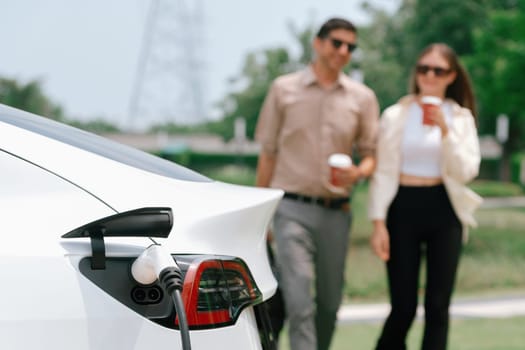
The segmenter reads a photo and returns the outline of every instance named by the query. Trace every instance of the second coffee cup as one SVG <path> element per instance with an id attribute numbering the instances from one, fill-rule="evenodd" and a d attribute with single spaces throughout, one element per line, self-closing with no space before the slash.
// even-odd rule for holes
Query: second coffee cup
<path id="1" fill-rule="evenodd" d="M 423 125 L 427 125 L 431 126 L 435 123 L 430 119 L 429 115 L 430 109 L 435 107 L 436 106 L 441 106 L 442 102 L 442 101 L 439 97 L 431 96 L 423 96 L 421 99 L 421 103 L 423 112 L 423 116 L 422 121 Z"/>

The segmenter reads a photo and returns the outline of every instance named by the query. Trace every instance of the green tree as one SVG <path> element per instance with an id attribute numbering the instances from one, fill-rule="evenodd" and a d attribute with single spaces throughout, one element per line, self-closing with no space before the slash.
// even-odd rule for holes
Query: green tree
<path id="1" fill-rule="evenodd" d="M 0 103 L 32 113 L 53 119 L 65 123 L 69 124 L 78 128 L 97 133 L 108 132 L 115 132 L 119 130 L 115 125 L 100 118 L 91 121 L 83 122 L 71 119 L 65 117 L 62 107 L 52 101 L 50 98 L 46 96 L 41 85 L 41 81 L 33 80 L 25 84 L 13 79 L 0 78 Z"/>
<path id="2" fill-rule="evenodd" d="M 298 58 L 295 63 L 300 67 L 305 65 L 312 61 L 314 54 L 312 43 L 312 41 L 316 33 L 315 32 L 314 22 L 311 17 L 308 23 L 303 29 L 298 28 L 293 22 L 288 22 L 288 27 L 289 31 L 296 40 L 299 45 L 301 51 Z"/>
<path id="3" fill-rule="evenodd" d="M 249 54 L 245 61 L 243 69 L 240 77 L 236 78 L 233 82 L 237 84 L 245 85 L 245 88 L 239 91 L 231 92 L 222 103 L 222 108 L 225 114 L 223 121 L 214 125 L 217 131 L 226 139 L 232 138 L 233 134 L 233 126 L 236 118 L 241 117 L 246 120 L 246 124 L 247 134 L 249 138 L 253 138 L 258 114 L 272 80 L 279 75 L 287 72 L 290 61 L 289 55 L 287 50 L 282 48 L 264 50 L 262 53 L 253 53 Z"/>
<path id="4" fill-rule="evenodd" d="M 510 127 L 509 139 L 507 143 L 507 151 L 513 151 L 525 148 L 525 112 L 523 106 L 523 96 L 525 96 L 525 88 L 520 78 L 525 76 L 525 3 L 521 0 L 513 7 L 492 11 L 489 16 L 488 26 L 478 28 L 474 33 L 474 50 L 467 60 L 467 64 L 472 75 L 477 94 L 480 113 L 479 124 L 480 132 L 494 134 L 497 116 L 503 113 L 509 115 Z"/>
<path id="5" fill-rule="evenodd" d="M 520 99 L 523 95 L 521 82 L 515 78 L 523 74 L 523 9 L 525 0 L 464 0 L 459 2 L 455 0 L 402 0 L 401 5 L 394 15 L 364 2 L 363 6 L 372 20 L 358 29 L 359 47 L 352 60 L 351 66 L 360 68 L 364 73 L 365 83 L 375 91 L 382 108 L 392 104 L 400 97 L 407 93 L 409 75 L 419 52 L 431 42 L 445 42 L 456 50 L 472 75 L 479 106 L 480 133 L 494 133 L 494 119 L 500 113 L 507 113 L 511 118 L 511 140 L 509 144 L 513 148 L 522 147 L 525 124 L 521 116 Z M 290 31 L 301 47 L 301 53 L 294 58 L 286 48 L 275 48 L 249 54 L 246 59 L 240 75 L 233 80 L 233 86 L 240 87 L 229 94 L 220 105 L 224 113 L 224 119 L 210 124 L 209 128 L 228 139 L 232 137 L 234 120 L 238 117 L 246 118 L 248 137 L 253 137 L 259 110 L 272 80 L 279 75 L 300 68 L 312 59 L 311 41 L 314 34 L 312 20 L 304 30 L 298 30 L 293 25 L 289 25 Z"/>
<path id="6" fill-rule="evenodd" d="M 0 103 L 1 103 L 36 114 L 41 115 L 58 120 L 63 120 L 63 111 L 61 107 L 53 102 L 46 96 L 44 94 L 40 82 L 36 80 L 31 81 L 26 84 L 24 84 L 12 79 L 0 78 Z"/>
<path id="7" fill-rule="evenodd" d="M 121 130 L 117 126 L 101 118 L 88 121 L 68 120 L 64 121 L 70 125 L 80 129 L 99 134 L 104 133 L 109 133 L 118 132 Z"/>
<path id="8" fill-rule="evenodd" d="M 313 53 L 311 45 L 314 32 L 313 26 L 311 22 L 306 25 L 305 29 L 300 30 L 290 23 L 288 27 L 291 34 L 299 46 L 300 51 L 298 57 L 294 57 L 286 48 L 281 47 L 268 49 L 248 54 L 244 62 L 240 75 L 232 80 L 232 86 L 242 86 L 229 94 L 220 104 L 225 117 L 220 121 L 209 124 L 210 130 L 221 135 L 226 139 L 232 139 L 235 119 L 241 117 L 246 120 L 246 130 L 248 138 L 253 139 L 259 112 L 272 81 L 280 75 L 294 71 L 302 67 L 311 61 Z"/>
<path id="9" fill-rule="evenodd" d="M 398 10 L 394 14 L 390 14 L 365 2 L 363 6 L 372 20 L 369 24 L 360 29 L 360 35 L 359 44 L 362 49 L 362 67 L 365 74 L 365 83 L 371 87 L 376 93 L 380 104 L 383 108 L 393 103 L 401 96 L 407 93 L 409 76 L 418 54 L 424 47 L 433 42 L 445 42 L 455 49 L 459 55 L 467 54 L 473 51 L 473 33 L 474 29 L 482 26 L 486 21 L 488 9 L 485 4 L 490 0 L 465 0 L 461 1 L 451 0 L 403 0 Z M 498 6 L 506 6 L 505 1 L 501 0 Z"/>
<path id="10" fill-rule="evenodd" d="M 421 1 L 415 1 L 414 14 L 407 23 L 410 31 L 415 34 L 413 37 L 416 50 L 418 52 L 430 43 L 435 42 L 444 42 L 455 49 L 459 56 L 471 53 L 473 49 L 473 29 L 483 26 L 486 21 L 488 4 L 488 0 L 441 0 Z"/>
<path id="11" fill-rule="evenodd" d="M 376 93 L 381 107 L 384 108 L 396 102 L 402 95 L 406 94 L 409 60 L 413 59 L 409 53 L 411 45 L 410 36 L 406 29 L 407 18 L 412 17 L 413 6 L 409 1 L 405 1 L 396 13 L 392 15 L 379 8 L 376 8 L 365 2 L 363 6 L 371 19 L 370 23 L 358 29 L 358 49 L 351 61 L 359 61 L 360 68 L 364 71 L 364 82 Z"/>
<path id="12" fill-rule="evenodd" d="M 392 15 L 371 6 L 366 7 L 372 20 L 369 24 L 360 30 L 360 48 L 362 48 L 362 65 L 365 75 L 365 83 L 375 91 L 383 108 L 389 105 L 406 92 L 407 82 L 411 68 L 421 49 L 432 42 L 445 42 L 455 49 L 471 74 L 478 106 L 478 125 L 480 134 L 494 134 L 498 115 L 503 113 L 508 115 L 510 123 L 509 138 L 505 145 L 503 160 L 514 151 L 525 149 L 525 113 L 523 106 L 524 87 L 520 79 L 525 73 L 525 0 L 466 0 L 462 1 L 444 0 L 403 0 L 397 12 Z"/>

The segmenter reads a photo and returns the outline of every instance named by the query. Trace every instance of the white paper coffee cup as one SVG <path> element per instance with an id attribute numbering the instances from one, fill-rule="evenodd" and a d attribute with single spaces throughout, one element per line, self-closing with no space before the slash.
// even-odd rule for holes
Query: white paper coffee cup
<path id="1" fill-rule="evenodd" d="M 440 106 L 442 103 L 442 99 L 438 97 L 434 96 L 422 96 L 421 99 L 421 103 L 423 112 L 423 116 L 422 121 L 423 125 L 434 125 L 434 122 L 430 119 L 429 114 L 429 107 L 436 106 Z"/>
<path id="2" fill-rule="evenodd" d="M 340 153 L 336 153 L 329 156 L 328 163 L 330 167 L 330 180 L 331 184 L 335 186 L 339 186 L 339 184 L 337 183 L 335 175 L 336 169 L 343 169 L 351 167 L 352 163 L 352 160 L 350 156 L 346 154 Z"/>

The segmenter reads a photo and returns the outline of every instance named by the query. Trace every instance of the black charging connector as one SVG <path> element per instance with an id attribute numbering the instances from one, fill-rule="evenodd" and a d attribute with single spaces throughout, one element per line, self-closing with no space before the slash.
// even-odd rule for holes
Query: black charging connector
<path id="1" fill-rule="evenodd" d="M 180 331 L 183 350 L 191 350 L 191 345 L 189 333 L 189 328 L 183 303 L 181 293 L 183 286 L 183 282 L 182 273 L 173 256 L 166 251 L 162 246 L 156 244 L 147 248 L 133 263 L 131 268 L 131 272 L 135 280 L 143 285 L 147 285 L 152 283 L 158 279 L 163 288 L 172 298 L 179 324 Z"/>
<path id="2" fill-rule="evenodd" d="M 183 349 L 187 350 L 191 349 L 191 344 L 189 336 L 189 329 L 183 302 L 181 297 L 182 285 L 182 274 L 178 266 L 170 266 L 163 269 L 159 275 L 159 281 L 169 295 L 171 295 L 179 322 Z"/>

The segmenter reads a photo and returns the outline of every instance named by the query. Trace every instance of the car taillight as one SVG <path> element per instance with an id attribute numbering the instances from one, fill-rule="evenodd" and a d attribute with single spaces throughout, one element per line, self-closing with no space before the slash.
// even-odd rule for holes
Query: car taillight
<path id="1" fill-rule="evenodd" d="M 188 324 L 191 329 L 215 328 L 233 324 L 244 307 L 262 302 L 262 296 L 245 264 L 241 259 L 233 258 L 229 260 L 217 259 L 194 261 L 189 265 L 185 274 L 182 297 L 184 302 Z"/>

